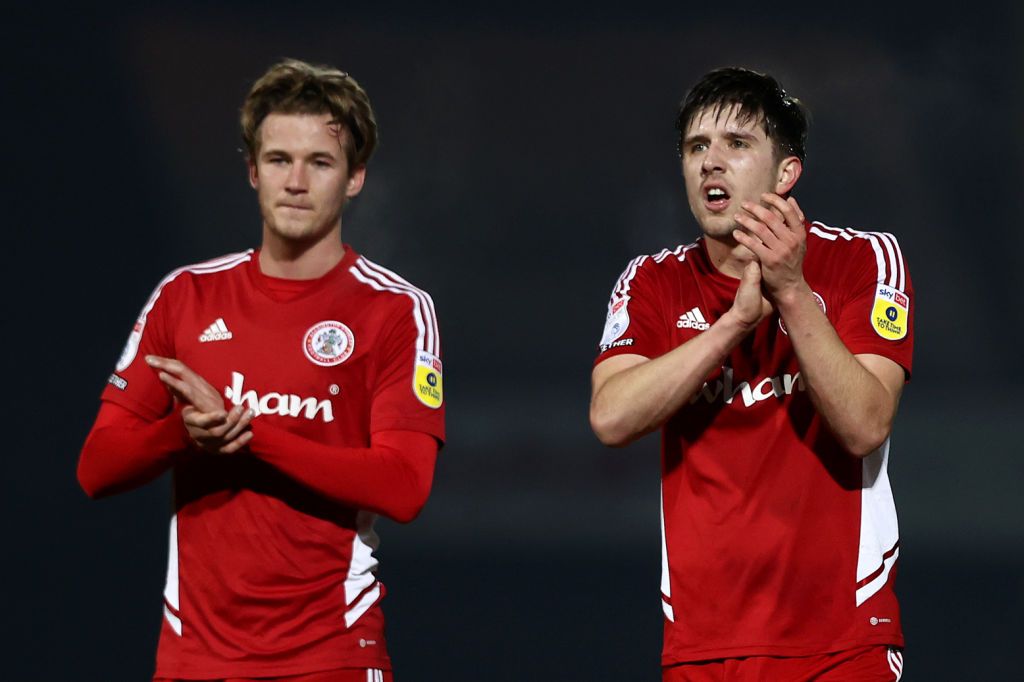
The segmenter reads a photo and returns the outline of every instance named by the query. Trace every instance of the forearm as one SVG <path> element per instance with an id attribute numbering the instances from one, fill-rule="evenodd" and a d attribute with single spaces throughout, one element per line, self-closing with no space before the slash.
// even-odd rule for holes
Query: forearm
<path id="1" fill-rule="evenodd" d="M 646 361 L 616 373 L 595 388 L 590 407 L 590 420 L 594 432 L 605 445 L 623 446 L 660 427 L 666 420 L 683 407 L 702 386 L 708 376 L 721 365 L 730 352 L 750 332 L 750 326 L 740 323 L 731 310 L 724 315 L 707 330 L 684 344 L 657 358 Z M 595 371 L 595 385 L 600 377 Z"/>
<path id="2" fill-rule="evenodd" d="M 258 421 L 253 424 L 253 437 L 248 448 L 253 454 L 285 474 L 328 498 L 353 507 L 370 510 L 404 523 L 416 517 L 425 503 L 430 491 L 437 451 L 437 442 L 429 434 L 404 431 L 393 431 L 374 434 L 369 448 L 336 447 L 319 443 Z"/>
<path id="3" fill-rule="evenodd" d="M 173 464 L 174 455 L 188 447 L 180 416 L 176 411 L 155 422 L 146 422 L 126 410 L 105 404 L 81 451 L 77 472 L 78 480 L 84 491 L 93 499 L 133 489 L 158 477 Z"/>
<path id="4" fill-rule="evenodd" d="M 898 391 L 892 391 L 855 356 L 849 351 L 816 303 L 810 290 L 804 286 L 775 301 L 784 321 L 799 364 L 802 379 L 813 405 L 844 449 L 858 457 L 866 456 L 879 447 L 889 435 L 898 403 Z"/>

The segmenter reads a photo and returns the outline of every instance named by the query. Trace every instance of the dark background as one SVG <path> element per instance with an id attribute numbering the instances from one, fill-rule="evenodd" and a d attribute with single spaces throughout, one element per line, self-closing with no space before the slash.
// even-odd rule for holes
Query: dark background
<path id="1" fill-rule="evenodd" d="M 373 98 L 383 136 L 364 191 L 344 218 L 345 241 L 433 293 L 443 326 L 449 429 L 431 500 L 416 523 L 379 525 L 390 646 L 400 680 L 657 680 L 660 643 L 657 441 L 650 437 L 620 452 L 601 448 L 588 429 L 589 370 L 612 283 L 630 257 L 691 241 L 695 235 L 673 151 L 675 106 L 690 84 L 711 67 L 738 64 L 772 72 L 813 111 L 808 164 L 795 194 L 810 217 L 835 225 L 897 233 L 915 280 L 917 313 L 915 373 L 896 420 L 890 473 L 900 514 L 902 546 L 898 581 L 908 645 L 906 680 L 1011 679 L 1024 637 L 1024 470 L 1018 425 L 1022 418 L 1022 212 L 1024 13 L 1009 3 L 972 2 L 949 14 L 926 3 L 839 6 L 798 0 L 784 4 L 681 3 L 668 7 L 594 5 L 574 10 L 538 2 L 485 10 L 469 2 L 442 5 L 186 3 L 173 10 L 116 1 L 89 12 L 48 5 L 9 10 L 3 21 L 5 306 L 8 442 L 4 458 L 4 675 L 11 680 L 143 680 L 150 676 L 160 617 L 169 505 L 167 478 L 121 497 L 91 503 L 76 485 L 74 465 L 102 389 L 140 307 L 158 280 L 174 267 L 258 244 L 260 220 L 238 148 L 237 110 L 252 79 L 286 55 L 334 64 L 355 74 Z"/>

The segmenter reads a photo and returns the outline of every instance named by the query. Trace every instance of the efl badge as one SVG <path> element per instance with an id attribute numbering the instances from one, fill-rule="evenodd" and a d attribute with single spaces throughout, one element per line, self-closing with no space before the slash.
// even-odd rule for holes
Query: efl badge
<path id="1" fill-rule="evenodd" d="M 136 322 L 116 365 L 116 372 L 122 372 L 129 367 L 135 358 L 138 352 L 144 326 L 144 320 L 141 319 Z"/>
<path id="2" fill-rule="evenodd" d="M 909 297 L 895 288 L 882 284 L 878 284 L 874 303 L 871 314 L 871 320 L 874 330 L 883 338 L 895 341 L 906 337 L 908 329 L 909 305 Z"/>
<path id="3" fill-rule="evenodd" d="M 303 350 L 307 358 L 315 364 L 322 366 L 334 366 L 340 364 L 349 358 L 354 350 L 354 336 L 349 327 L 338 321 L 329 320 L 317 323 L 306 332 L 303 342 Z"/>
<path id="4" fill-rule="evenodd" d="M 629 317 L 627 307 L 628 297 L 624 297 L 610 303 L 603 334 L 600 344 L 601 346 L 610 345 L 616 340 L 621 337 L 629 325 Z"/>
<path id="5" fill-rule="evenodd" d="M 822 313 L 827 313 L 827 308 L 825 303 L 822 297 L 816 292 L 811 291 Z M 778 322 L 781 331 L 788 336 L 788 331 L 783 320 L 780 316 Z"/>
<path id="6" fill-rule="evenodd" d="M 439 358 L 426 351 L 417 351 L 416 356 L 413 384 L 413 391 L 417 398 L 425 405 L 433 409 L 439 408 L 443 402 L 442 373 L 442 364 Z"/>

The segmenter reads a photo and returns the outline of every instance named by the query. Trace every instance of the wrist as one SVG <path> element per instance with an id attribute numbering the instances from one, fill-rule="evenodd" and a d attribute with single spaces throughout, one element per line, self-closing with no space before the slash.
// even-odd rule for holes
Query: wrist
<path id="1" fill-rule="evenodd" d="M 748 320 L 743 318 L 736 310 L 735 305 L 720 317 L 713 327 L 720 327 L 731 338 L 741 339 L 755 329 L 760 323 L 763 317 L 755 320 Z"/>
<path id="2" fill-rule="evenodd" d="M 771 292 L 772 299 L 781 314 L 799 304 L 803 301 L 811 299 L 813 295 L 812 291 L 809 286 L 803 278 L 799 280 Z"/>

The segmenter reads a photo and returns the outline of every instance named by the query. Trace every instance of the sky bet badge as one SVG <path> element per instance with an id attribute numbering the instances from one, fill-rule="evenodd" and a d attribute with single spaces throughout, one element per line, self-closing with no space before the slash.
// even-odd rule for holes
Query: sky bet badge
<path id="1" fill-rule="evenodd" d="M 422 403 L 431 408 L 436 409 L 442 405 L 443 400 L 442 377 L 442 364 L 439 358 L 426 351 L 417 351 L 413 387 L 415 395 Z"/>
<path id="2" fill-rule="evenodd" d="M 883 284 L 878 284 L 874 304 L 871 315 L 873 328 L 883 338 L 894 341 L 902 339 L 908 334 L 909 300 L 908 296 L 896 289 Z"/>

